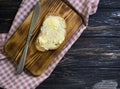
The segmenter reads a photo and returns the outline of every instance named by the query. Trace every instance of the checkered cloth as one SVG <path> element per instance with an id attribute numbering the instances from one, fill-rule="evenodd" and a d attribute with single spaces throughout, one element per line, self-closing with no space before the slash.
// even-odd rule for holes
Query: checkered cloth
<path id="1" fill-rule="evenodd" d="M 3 46 L 6 40 L 10 38 L 10 37 L 15 31 L 24 20 L 27 16 L 31 10 L 38 0 L 24 0 L 24 2 L 22 2 L 18 11 L 15 17 L 12 25 L 9 32 L 8 33 L 0 34 L 0 87 L 7 89 L 33 89 L 37 87 L 40 84 L 47 78 L 48 78 L 56 66 L 60 61 L 68 50 L 79 37 L 86 27 L 85 25 L 80 26 L 79 28 L 71 38 L 68 43 L 67 43 L 62 51 L 47 68 L 40 76 L 36 77 L 35 77 L 28 75 L 24 72 L 20 75 L 16 75 L 15 72 L 15 66 L 13 62 L 14 61 L 9 60 L 9 58 L 4 55 L 3 50 Z M 73 7 L 80 13 L 84 16 L 85 23 L 87 24 L 88 22 L 89 15 L 91 15 L 95 13 L 96 11 L 99 0 L 68 0 Z"/>

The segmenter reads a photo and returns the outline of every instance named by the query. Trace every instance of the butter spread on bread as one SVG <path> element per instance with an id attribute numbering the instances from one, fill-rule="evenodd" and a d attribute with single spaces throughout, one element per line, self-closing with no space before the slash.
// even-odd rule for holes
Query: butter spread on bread
<path id="1" fill-rule="evenodd" d="M 41 30 L 41 31 L 36 41 L 36 48 L 40 51 L 54 50 L 58 48 L 63 42 L 65 40 L 66 30 L 66 24 L 65 20 L 61 17 L 56 15 L 48 15 L 45 19 L 40 30 Z"/>

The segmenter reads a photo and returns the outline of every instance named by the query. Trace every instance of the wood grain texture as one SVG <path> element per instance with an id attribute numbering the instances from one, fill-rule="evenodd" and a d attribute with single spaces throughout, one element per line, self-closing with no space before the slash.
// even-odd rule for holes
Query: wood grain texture
<path id="1" fill-rule="evenodd" d="M 100 9 L 104 9 L 108 8 L 109 9 L 113 9 L 117 8 L 118 9 L 119 8 L 120 10 L 120 2 L 119 4 L 120 1 L 118 0 L 100 0 L 100 4 L 99 5 Z"/>
<path id="2" fill-rule="evenodd" d="M 94 17 L 90 19 L 89 23 L 91 26 L 95 25 L 93 26 L 104 25 L 116 26 L 120 26 L 119 24 L 120 22 L 120 9 L 119 8 L 113 9 L 115 8 L 111 9 L 98 9 L 97 13 L 94 15 L 90 17 Z"/>
<path id="3" fill-rule="evenodd" d="M 8 1 L 4 0 L 0 0 L 0 32 L 4 33 L 9 31 L 11 25 L 17 11 L 21 2 L 21 0 L 6 0 Z"/>
<path id="4" fill-rule="evenodd" d="M 50 77 L 39 86 L 35 89 L 67 89 L 65 88 L 72 89 L 92 89 L 93 85 L 103 80 L 115 80 L 118 84 L 118 89 L 120 88 L 120 60 L 119 56 L 116 55 L 120 53 L 119 51 L 120 47 L 119 37 L 120 25 L 119 21 L 120 17 L 120 4 L 119 0 L 100 0 L 99 8 L 98 9 L 97 13 L 91 16 L 90 16 L 88 29 L 84 31 L 80 38 L 77 41 L 67 53 L 63 59 L 56 68 Z M 0 24 L 0 28 L 3 28 L 2 30 L 0 29 L 1 33 L 4 32 L 8 32 L 11 22 L 6 20 L 8 17 L 12 22 L 14 15 L 13 16 L 11 15 L 15 12 L 9 13 L 13 8 L 11 7 L 15 7 L 15 9 L 17 9 L 17 2 L 19 2 L 22 0 L 0 0 L 1 1 L 8 2 L 13 1 L 17 1 L 15 6 L 11 3 L 10 2 L 11 6 L 8 10 L 5 9 L 9 6 L 6 4 L 2 5 L 5 7 L 2 10 L 2 11 L 6 10 L 7 14 L 3 16 L 0 15 L 0 18 L 5 18 L 2 20 L 0 19 L 0 23 L 4 23 L 4 26 Z M 3 2 L 0 2 L 1 6 Z M 108 54 L 109 52 L 109 55 L 105 55 Z M 90 45 L 87 44 L 91 43 L 90 44 Z M 1 7 L 0 10 L 1 11 Z"/>
<path id="5" fill-rule="evenodd" d="M 52 89 L 93 89 L 94 84 L 95 84 L 101 81 L 102 80 L 112 80 L 117 81 L 118 84 L 120 84 L 120 71 L 119 73 L 120 69 L 118 68 L 81 68 L 77 66 L 79 65 L 74 65 L 76 66 L 72 67 L 66 64 L 66 66 L 61 66 L 63 65 L 61 62 L 49 78 L 45 81 L 38 87 L 35 89 L 49 89 L 47 88 Z M 118 88 L 119 89 L 119 85 Z"/>
<path id="6" fill-rule="evenodd" d="M 26 60 L 25 66 L 27 70 L 31 72 L 33 75 L 37 76 L 41 74 L 53 60 L 54 60 L 64 47 L 67 42 L 69 41 L 72 36 L 76 31 L 82 24 L 82 20 L 80 16 L 76 13 L 69 7 L 66 4 L 59 0 L 45 0 L 41 2 L 41 11 L 37 25 L 36 25 L 34 33 L 32 38 L 31 41 L 29 48 L 28 53 Z M 35 42 L 37 37 L 40 32 L 40 27 L 42 26 L 42 22 L 43 22 L 46 16 L 47 15 L 52 13 L 58 15 L 65 19 L 67 27 L 66 30 L 66 36 L 64 41 L 57 50 L 51 51 L 42 52 L 38 51 L 35 47 Z M 30 20 L 31 22 L 32 13 L 30 13 L 30 14 L 20 27 L 17 30 L 11 38 L 9 39 L 5 45 L 5 51 L 9 57 L 10 56 L 13 59 L 18 62 L 20 60 L 24 47 L 27 37 L 26 33 L 27 34 L 28 34 L 29 26 Z"/>

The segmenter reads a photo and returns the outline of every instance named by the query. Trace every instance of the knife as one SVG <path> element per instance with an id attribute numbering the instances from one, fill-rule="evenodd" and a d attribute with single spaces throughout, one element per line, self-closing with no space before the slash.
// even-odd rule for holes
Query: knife
<path id="1" fill-rule="evenodd" d="M 21 58 L 17 67 L 17 72 L 16 70 L 17 74 L 21 74 L 24 68 L 24 66 L 27 54 L 29 46 L 30 40 L 31 38 L 36 24 L 40 13 L 40 2 L 39 0 L 35 6 L 33 13 L 31 22 L 30 26 L 30 30 L 29 30 L 27 39 L 24 50 L 23 51 Z"/>

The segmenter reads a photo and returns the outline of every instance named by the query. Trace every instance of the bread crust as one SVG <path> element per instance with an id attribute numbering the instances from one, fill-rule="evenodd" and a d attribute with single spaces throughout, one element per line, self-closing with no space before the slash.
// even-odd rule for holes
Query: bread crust
<path id="1" fill-rule="evenodd" d="M 63 42 L 60 44 L 56 44 L 56 47 L 52 48 L 51 48 L 47 50 L 44 48 L 40 46 L 38 39 L 41 35 L 41 31 L 37 37 L 37 38 L 35 42 L 35 46 L 38 51 L 45 52 L 49 50 L 56 50 Z M 61 18 L 61 16 L 56 14 L 50 13 L 46 15 L 43 21 L 44 22 L 48 16 L 52 15 L 55 16 L 60 16 Z M 66 37 L 66 33 L 65 31 L 65 35 Z M 42 25 L 43 27 L 43 22 Z M 65 24 L 66 26 L 66 23 Z M 66 31 L 66 28 L 65 29 Z M 65 39 L 64 38 L 64 40 L 65 40 Z"/>

